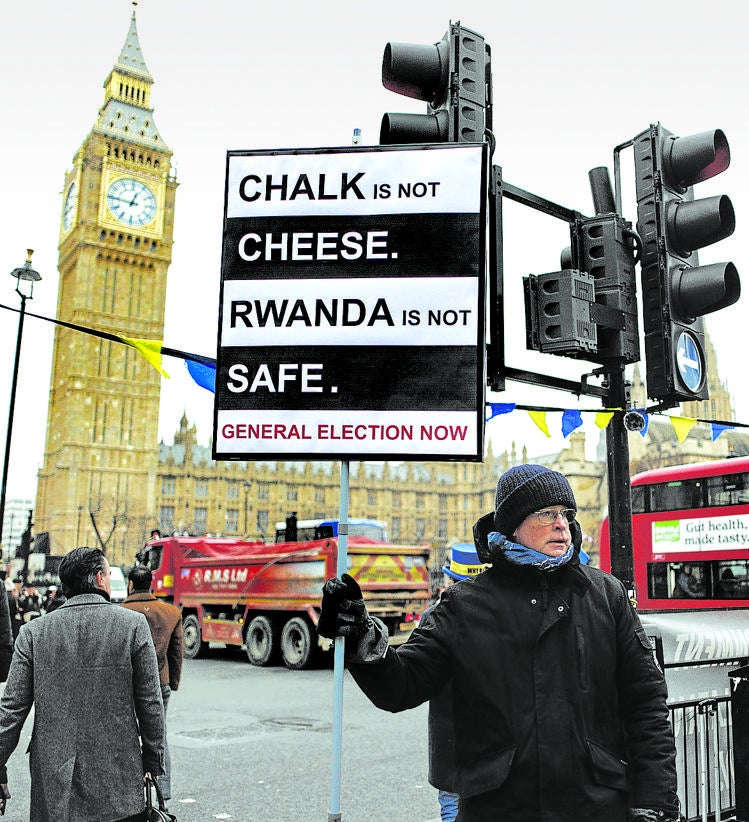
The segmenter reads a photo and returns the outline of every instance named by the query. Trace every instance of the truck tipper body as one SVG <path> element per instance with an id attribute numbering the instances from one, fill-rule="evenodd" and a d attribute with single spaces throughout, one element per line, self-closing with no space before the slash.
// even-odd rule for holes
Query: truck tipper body
<path id="1" fill-rule="evenodd" d="M 152 588 L 154 595 L 176 604 L 182 611 L 184 631 L 184 653 L 187 658 L 199 657 L 212 641 L 245 648 L 250 663 L 263 667 L 279 659 L 290 669 L 306 668 L 316 660 L 319 644 L 316 630 L 324 581 L 336 575 L 338 543 L 337 537 L 306 542 L 290 542 L 270 545 L 227 538 L 159 537 L 145 544 L 137 559 L 151 569 L 153 576 Z M 429 604 L 428 548 L 384 543 L 361 537 L 348 537 L 347 572 L 359 583 L 369 612 L 386 623 L 393 644 L 403 643 L 417 623 L 419 615 Z"/>

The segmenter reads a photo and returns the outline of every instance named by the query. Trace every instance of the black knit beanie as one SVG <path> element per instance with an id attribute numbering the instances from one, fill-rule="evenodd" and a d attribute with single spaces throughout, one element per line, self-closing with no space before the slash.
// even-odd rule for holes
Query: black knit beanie
<path id="1" fill-rule="evenodd" d="M 523 464 L 509 469 L 498 479 L 495 502 L 495 525 L 498 532 L 510 538 L 518 526 L 530 513 L 554 505 L 560 505 L 577 510 L 574 494 L 568 480 L 561 474 L 540 465 L 532 464 Z"/>

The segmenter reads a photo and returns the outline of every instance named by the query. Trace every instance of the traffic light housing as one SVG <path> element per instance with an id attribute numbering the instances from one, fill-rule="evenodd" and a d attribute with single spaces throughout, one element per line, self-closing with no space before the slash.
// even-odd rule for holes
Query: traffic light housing
<path id="1" fill-rule="evenodd" d="M 721 195 L 695 200 L 692 186 L 724 171 L 730 163 L 730 149 L 721 129 L 679 138 L 657 123 L 634 138 L 635 179 L 637 202 L 637 227 L 641 242 L 641 279 L 648 396 L 668 408 L 683 401 L 708 399 L 705 336 L 703 316 L 731 305 L 740 298 L 740 281 L 736 267 L 730 262 L 699 266 L 697 250 L 732 235 L 735 227 L 734 211 L 729 197 Z"/>
<path id="2" fill-rule="evenodd" d="M 640 357 L 635 275 L 634 234 L 629 223 L 615 212 L 614 198 L 607 169 L 597 168 L 590 171 L 591 183 L 597 215 L 588 219 L 576 212 L 569 212 L 570 246 L 562 252 L 562 271 L 524 278 L 527 344 L 528 349 L 617 366 L 638 361 Z"/>
<path id="3" fill-rule="evenodd" d="M 427 103 L 427 114 L 387 113 L 382 118 L 380 140 L 381 145 L 422 143 L 467 142 L 483 142 L 486 130 L 491 130 L 491 71 L 490 48 L 481 35 L 457 23 L 453 23 L 440 41 L 432 45 L 425 45 L 390 42 L 385 47 L 382 64 L 382 84 L 389 90 Z"/>
<path id="4" fill-rule="evenodd" d="M 590 308 L 590 318 L 597 326 L 597 343 L 595 351 L 585 358 L 604 364 L 634 363 L 640 360 L 633 233 L 629 222 L 612 212 L 589 218 L 578 217 L 571 226 L 570 267 L 587 273 L 593 278 L 595 289 L 595 302 Z"/>
<path id="5" fill-rule="evenodd" d="M 590 309 L 595 300 L 595 286 L 593 276 L 578 270 L 564 270 L 537 275 L 532 274 L 523 278 L 526 318 L 527 347 L 532 350 L 563 356 L 591 359 L 597 349 L 597 329 L 590 317 Z"/>

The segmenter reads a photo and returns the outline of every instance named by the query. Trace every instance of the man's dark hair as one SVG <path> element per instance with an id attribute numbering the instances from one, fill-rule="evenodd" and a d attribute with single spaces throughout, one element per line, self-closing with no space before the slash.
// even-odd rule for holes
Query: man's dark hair
<path id="1" fill-rule="evenodd" d="M 128 578 L 133 585 L 133 592 L 149 592 L 152 581 L 152 572 L 147 566 L 141 565 L 136 565 L 129 571 Z"/>
<path id="2" fill-rule="evenodd" d="M 102 551 L 95 548 L 81 547 L 72 550 L 65 555 L 60 564 L 58 573 L 63 587 L 63 593 L 67 598 L 84 593 L 94 593 L 101 590 L 96 581 L 96 575 L 105 568 L 105 557 Z"/>

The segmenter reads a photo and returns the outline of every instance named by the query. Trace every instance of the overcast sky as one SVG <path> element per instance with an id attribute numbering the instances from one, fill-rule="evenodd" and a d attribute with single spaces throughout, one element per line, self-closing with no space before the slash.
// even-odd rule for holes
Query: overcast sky
<path id="1" fill-rule="evenodd" d="M 746 107 L 747 64 L 743 17 L 735 0 L 707 9 L 703 3 L 630 2 L 623 5 L 582 0 L 512 3 L 380 0 L 377 4 L 228 0 L 142 0 L 137 7 L 138 32 L 145 60 L 155 82 L 151 98 L 159 131 L 174 153 L 178 179 L 174 254 L 168 280 L 165 345 L 215 357 L 226 150 L 350 145 L 353 128 L 361 128 L 364 144 L 377 144 L 381 115 L 387 111 L 423 111 L 423 105 L 383 90 L 380 75 L 383 46 L 389 41 L 431 43 L 440 39 L 452 19 L 481 32 L 493 50 L 495 158 L 508 182 L 585 214 L 593 214 L 587 172 L 595 166 L 612 166 L 612 150 L 658 120 L 678 135 L 723 128 L 731 145 L 732 163 L 727 173 L 698 187 L 698 196 L 728 192 L 737 213 L 736 235 L 701 253 L 701 263 L 730 260 L 748 277 L 747 252 L 739 241 L 748 226 L 749 115 Z M 128 0 L 25 0 L 6 9 L 0 36 L 0 71 L 3 78 L 3 181 L 0 232 L 0 304 L 19 306 L 9 271 L 23 263 L 27 246 L 35 249 L 33 264 L 43 277 L 27 310 L 54 317 L 57 293 L 57 249 L 64 175 L 103 103 L 102 83 L 120 54 L 133 8 Z M 505 235 L 506 335 L 508 365 L 570 376 L 582 373 L 581 363 L 526 353 L 521 277 L 558 269 L 559 249 L 569 240 L 566 226 L 508 203 Z M 28 317 L 24 333 L 7 498 L 33 497 L 37 470 L 42 463 L 51 360 L 52 326 Z M 746 299 L 707 322 L 718 354 L 720 375 L 734 395 L 738 419 L 749 423 L 749 381 L 745 374 Z M 212 395 L 192 383 L 181 361 L 164 359 L 171 378 L 163 380 L 159 435 L 170 444 L 183 412 L 198 425 L 199 440 L 206 445 L 212 432 Z M 548 440 L 520 413 L 490 422 L 487 431 L 496 451 L 528 441 L 533 455 L 564 448 L 557 416 Z M 0 442 L 4 444 L 18 315 L 2 310 L 0 320 Z M 509 382 L 506 393 L 488 396 L 494 401 L 590 408 L 598 401 Z M 624 216 L 635 221 L 634 199 L 624 195 Z M 623 153 L 624 184 L 632 172 L 631 152 Z M 588 414 L 584 429 L 593 441 L 599 434 Z"/>

